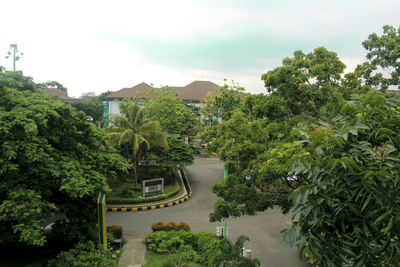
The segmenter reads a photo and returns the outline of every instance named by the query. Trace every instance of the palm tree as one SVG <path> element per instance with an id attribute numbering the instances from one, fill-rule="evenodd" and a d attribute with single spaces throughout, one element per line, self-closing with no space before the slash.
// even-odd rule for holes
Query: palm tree
<path id="1" fill-rule="evenodd" d="M 168 148 L 168 143 L 166 135 L 161 129 L 159 121 L 153 120 L 145 120 L 143 109 L 139 105 L 136 100 L 125 98 L 120 105 L 121 113 L 125 116 L 117 115 L 112 115 L 110 121 L 112 126 L 108 127 L 107 130 L 111 138 L 113 144 L 120 147 L 129 144 L 132 149 L 131 156 L 127 159 L 134 164 L 134 172 L 135 184 L 137 184 L 137 172 L 139 164 L 141 149 L 150 149 L 150 147 L 161 147 L 167 150 Z"/>
<path id="2" fill-rule="evenodd" d="M 257 259 L 252 259 L 242 256 L 242 249 L 245 242 L 249 240 L 249 238 L 241 234 L 233 244 L 229 239 L 225 238 L 221 241 L 221 247 L 222 255 L 220 258 L 220 262 L 222 262 L 224 267 L 226 266 L 231 267 L 255 267 L 260 266 L 260 261 Z"/>

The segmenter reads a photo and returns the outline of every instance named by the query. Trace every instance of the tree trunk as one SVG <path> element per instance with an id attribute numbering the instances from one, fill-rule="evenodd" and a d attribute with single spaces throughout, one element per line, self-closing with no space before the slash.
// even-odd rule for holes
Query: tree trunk
<path id="1" fill-rule="evenodd" d="M 134 165 L 134 185 L 137 185 L 138 183 L 137 172 L 139 164 L 138 158 L 135 156 L 133 157 Z"/>

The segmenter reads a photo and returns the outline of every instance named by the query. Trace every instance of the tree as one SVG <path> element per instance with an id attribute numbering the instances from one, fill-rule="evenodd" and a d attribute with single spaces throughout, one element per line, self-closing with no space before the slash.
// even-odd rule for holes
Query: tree
<path id="1" fill-rule="evenodd" d="M 242 252 L 242 248 L 244 247 L 244 243 L 250 239 L 246 236 L 240 235 L 237 239 L 234 244 L 228 239 L 223 239 L 221 242 L 221 247 L 222 257 L 219 259 L 227 265 L 223 266 L 234 267 L 253 267 L 260 266 L 260 261 L 257 259 L 252 259 L 243 257 Z"/>
<path id="2" fill-rule="evenodd" d="M 87 242 L 78 244 L 73 248 L 67 251 L 64 251 L 57 255 L 55 259 L 49 261 L 48 266 L 51 267 L 77 267 L 86 266 L 109 267 L 114 267 L 118 266 L 118 259 L 112 257 L 112 253 L 110 250 L 106 250 L 102 248 L 98 248 L 93 242 L 89 241 Z"/>
<path id="3" fill-rule="evenodd" d="M 150 150 L 149 153 L 155 155 L 158 161 L 160 161 L 162 165 L 174 166 L 178 166 L 183 167 L 192 164 L 194 160 L 194 153 L 192 148 L 181 138 L 171 135 L 167 136 L 169 150 L 160 149 L 154 150 Z"/>
<path id="4" fill-rule="evenodd" d="M 328 51 L 324 48 L 316 48 L 313 53 L 306 54 L 297 50 L 292 58 L 283 59 L 282 65 L 261 76 L 270 95 L 245 96 L 243 106 L 233 112 L 232 116 L 218 125 L 213 125 L 208 129 L 210 145 L 225 162 L 228 172 L 227 181 L 213 185 L 212 189 L 219 197 L 210 216 L 210 221 L 218 221 L 230 216 L 253 215 L 257 212 L 278 205 L 285 214 L 291 209 L 294 214 L 293 227 L 285 232 L 285 238 L 298 242 L 302 256 L 306 253 L 318 264 L 325 266 L 399 266 L 399 245 L 398 238 L 399 224 L 398 196 L 399 159 L 398 155 L 399 137 L 398 98 L 392 97 L 372 91 L 370 84 L 362 83 L 359 70 L 354 73 L 343 74 L 344 66 L 335 53 Z"/>
<path id="5" fill-rule="evenodd" d="M 56 81 L 48 81 L 44 83 L 40 83 L 36 84 L 36 87 L 39 88 L 55 88 L 61 90 L 65 92 L 67 92 L 67 88 L 65 87 L 60 83 Z"/>
<path id="6" fill-rule="evenodd" d="M 358 66 L 356 70 L 364 79 L 366 84 L 374 87 L 377 89 L 385 90 L 392 86 L 397 86 L 400 90 L 400 25 L 398 29 L 392 26 L 386 25 L 383 28 L 383 35 L 379 36 L 375 33 L 370 34 L 367 39 L 362 44 L 368 52 L 366 56 L 368 61 Z"/>
<path id="7" fill-rule="evenodd" d="M 400 244 L 399 240 L 400 230 L 400 197 L 399 193 L 400 171 L 399 157 L 400 141 L 400 100 L 394 96 L 390 97 L 378 92 L 371 91 L 364 95 L 354 95 L 352 99 L 343 105 L 341 114 L 328 123 L 324 123 L 313 131 L 305 133 L 302 142 L 310 153 L 306 156 L 294 161 L 290 169 L 293 174 L 303 177 L 302 184 L 289 196 L 293 204 L 291 211 L 294 215 L 292 228 L 284 233 L 286 237 L 300 246 L 301 256 L 307 253 L 314 262 L 323 266 L 400 266 Z"/>
<path id="8" fill-rule="evenodd" d="M 32 78 L 28 76 L 24 76 L 21 71 L 7 71 L 2 67 L 0 65 L 0 90 L 4 90 L 6 88 L 13 88 L 17 90 L 24 91 L 36 91 L 36 84 L 34 83 Z"/>
<path id="9" fill-rule="evenodd" d="M 301 136 L 292 128 L 297 127 L 308 129 L 313 127 L 319 118 L 333 118 L 340 110 L 341 104 L 352 94 L 367 90 L 358 81 L 354 74 L 342 75 L 345 65 L 340 61 L 335 53 L 322 48 L 317 48 L 311 53 L 306 54 L 301 51 L 295 51 L 293 58 L 286 58 L 282 61 L 283 65 L 268 72 L 262 76 L 268 91 L 269 95 L 241 95 L 237 100 L 237 104 L 230 115 L 220 124 L 205 128 L 206 138 L 212 151 L 217 151 L 220 158 L 225 161 L 225 167 L 228 172 L 228 180 L 224 183 L 217 183 L 212 187 L 217 196 L 224 198 L 217 201 L 210 216 L 211 221 L 218 221 L 228 216 L 252 215 L 256 212 L 264 210 L 277 205 L 281 207 L 283 212 L 287 212 L 290 206 L 287 196 L 302 182 L 288 174 L 289 161 L 307 154 L 301 147 L 294 145 Z M 215 99 L 210 103 L 217 103 Z"/>
<path id="10" fill-rule="evenodd" d="M 213 93 L 209 92 L 204 102 L 204 106 L 202 107 L 203 121 L 204 125 L 218 125 L 218 118 L 222 120 L 228 120 L 232 115 L 235 110 L 242 110 L 243 106 L 243 99 L 246 94 L 244 92 L 244 88 L 237 85 L 234 83 L 230 86 L 226 84 Z"/>
<path id="11" fill-rule="evenodd" d="M 149 120 L 144 117 L 144 111 L 139 105 L 136 100 L 125 98 L 120 105 L 121 113 L 125 116 L 117 115 L 112 115 L 110 122 L 113 124 L 107 130 L 115 146 L 120 147 L 122 146 L 129 147 L 129 156 L 128 160 L 134 164 L 134 182 L 138 183 L 137 170 L 143 149 L 149 149 L 152 147 L 160 147 L 167 150 L 168 146 L 167 138 L 165 134 L 161 129 L 159 122 L 155 120 Z"/>
<path id="12" fill-rule="evenodd" d="M 199 129 L 199 121 L 196 115 L 189 106 L 188 106 L 181 100 L 177 98 L 177 94 L 173 92 L 167 87 L 157 89 L 153 89 L 145 95 L 149 97 L 144 100 L 144 108 L 146 111 L 146 115 L 150 120 L 159 120 L 162 129 L 170 134 L 175 134 L 184 137 L 191 137 L 196 135 Z"/>
<path id="13" fill-rule="evenodd" d="M 322 47 L 314 49 L 313 53 L 304 54 L 302 51 L 295 51 L 293 58 L 285 58 L 282 62 L 282 66 L 277 68 L 262 75 L 262 80 L 264 80 L 267 91 L 273 95 L 281 96 L 287 104 L 288 110 L 292 116 L 297 115 L 304 112 L 317 113 L 321 107 L 329 101 L 333 92 L 339 88 L 341 77 L 345 68 L 345 64 L 340 61 L 336 54 Z"/>
<path id="14" fill-rule="evenodd" d="M 2 227 L 13 231 L 12 237 L 23 243 L 40 246 L 46 242 L 43 229 L 43 222 L 51 216 L 51 210 L 57 207 L 66 208 L 65 216 L 71 221 L 95 228 L 95 200 L 99 191 L 107 191 L 108 187 L 106 183 L 107 178 L 115 175 L 117 171 L 127 171 L 129 166 L 125 160 L 116 153 L 109 145 L 106 137 L 92 124 L 87 121 L 84 113 L 78 113 L 70 106 L 64 104 L 45 94 L 22 89 L 31 87 L 30 78 L 24 78 L 17 75 L 18 79 L 13 81 L 11 77 L 0 77 L 0 84 L 6 85 L 0 89 L 0 220 Z M 2 238 L 11 236 L 1 235 L 0 240 L 5 243 L 11 241 Z"/>
<path id="15" fill-rule="evenodd" d="M 70 104 L 74 107 L 79 111 L 82 111 L 87 115 L 91 117 L 96 125 L 100 123 L 103 119 L 104 109 L 103 103 L 96 97 L 92 98 L 92 97 L 88 98 L 81 98 L 76 102 Z"/>

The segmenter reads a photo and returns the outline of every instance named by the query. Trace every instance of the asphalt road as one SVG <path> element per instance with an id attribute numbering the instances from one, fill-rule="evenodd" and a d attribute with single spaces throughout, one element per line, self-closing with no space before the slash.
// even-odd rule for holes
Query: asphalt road
<path id="1" fill-rule="evenodd" d="M 213 223 L 209 222 L 209 215 L 217 198 L 210 190 L 212 183 L 223 180 L 223 163 L 214 158 L 196 158 L 195 163 L 191 166 L 187 167 L 187 174 L 193 190 L 193 195 L 191 199 L 177 206 L 140 212 L 108 212 L 106 216 L 107 221 L 107 225 L 118 224 L 123 225 L 124 235 L 135 238 L 143 238 L 151 232 L 150 225 L 160 221 L 165 223 L 170 222 L 183 222 L 188 223 L 193 231 L 207 230 L 215 232 L 217 226 L 223 226 L 223 223 Z M 228 237 L 234 241 L 239 236 L 243 234 L 249 237 L 251 240 L 245 243 L 246 249 L 251 249 L 254 257 L 258 258 L 261 262 L 261 266 L 270 267 L 306 267 L 311 265 L 300 262 L 295 248 L 291 248 L 283 242 L 280 231 L 287 226 L 286 222 L 290 220 L 290 216 L 283 216 L 278 209 L 275 209 L 260 213 L 256 216 L 246 216 L 234 219 L 228 219 Z"/>

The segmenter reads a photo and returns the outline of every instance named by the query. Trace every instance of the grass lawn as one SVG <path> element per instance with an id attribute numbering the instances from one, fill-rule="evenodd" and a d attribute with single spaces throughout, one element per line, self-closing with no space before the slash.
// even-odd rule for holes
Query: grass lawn
<path id="1" fill-rule="evenodd" d="M 138 198 L 142 196 L 142 184 L 134 185 L 131 183 L 125 182 L 127 183 L 115 183 L 111 184 L 111 182 L 109 185 L 112 190 L 108 195 L 108 197 L 125 198 L 125 197 L 134 198 Z M 176 191 L 178 187 L 179 189 L 179 184 L 176 180 L 175 183 L 171 185 L 165 185 L 164 188 L 164 194 L 166 195 L 170 193 L 171 192 Z"/>
<path id="2" fill-rule="evenodd" d="M 145 257 L 146 263 L 143 267 L 158 267 L 169 266 L 173 267 L 174 266 L 171 261 L 171 265 L 167 265 L 169 261 L 170 263 L 169 256 L 168 254 L 158 254 L 151 251 L 146 251 Z M 202 265 L 195 263 L 190 263 L 186 266 L 191 267 L 201 267 Z"/>

